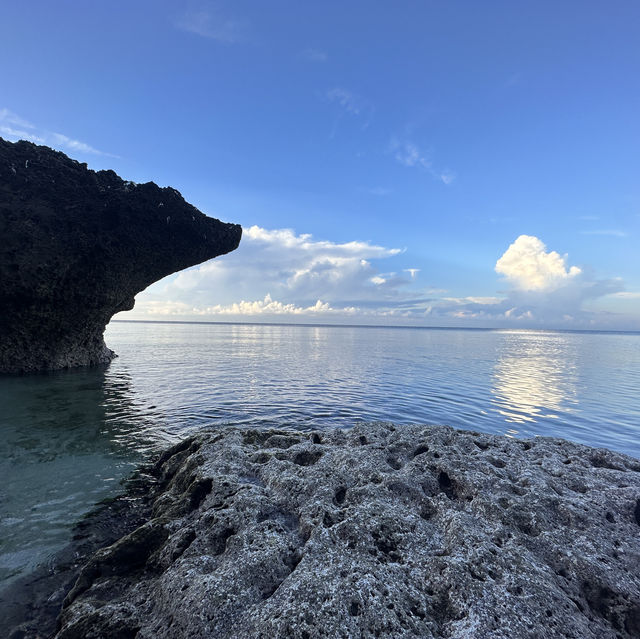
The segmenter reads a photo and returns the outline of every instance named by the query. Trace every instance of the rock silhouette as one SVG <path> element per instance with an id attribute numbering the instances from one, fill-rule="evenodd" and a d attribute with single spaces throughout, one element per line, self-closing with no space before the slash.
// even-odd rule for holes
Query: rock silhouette
<path id="1" fill-rule="evenodd" d="M 133 308 L 135 295 L 164 276 L 234 250 L 240 242 L 241 227 L 208 217 L 186 202 L 175 189 L 123 181 L 114 171 L 95 171 L 57 151 L 25 141 L 11 143 L 0 139 L 0 373 L 18 373 L 106 363 L 115 355 L 104 343 L 103 329 L 115 313 Z"/>

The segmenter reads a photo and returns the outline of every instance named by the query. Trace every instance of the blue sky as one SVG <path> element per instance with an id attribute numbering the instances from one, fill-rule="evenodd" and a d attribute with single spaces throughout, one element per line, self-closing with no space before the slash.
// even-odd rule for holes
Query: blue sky
<path id="1" fill-rule="evenodd" d="M 640 73 L 640 5 L 632 1 L 529 2 L 497 1 L 300 2 L 296 1 L 173 2 L 143 1 L 100 3 L 60 0 L 56 2 L 5 3 L 0 24 L 0 51 L 5 69 L 0 94 L 0 135 L 8 139 L 27 138 L 54 146 L 97 169 L 113 168 L 125 179 L 173 186 L 206 214 L 242 224 L 246 232 L 239 251 L 157 283 L 138 296 L 135 310 L 119 316 L 133 318 L 569 328 L 640 329 Z"/>

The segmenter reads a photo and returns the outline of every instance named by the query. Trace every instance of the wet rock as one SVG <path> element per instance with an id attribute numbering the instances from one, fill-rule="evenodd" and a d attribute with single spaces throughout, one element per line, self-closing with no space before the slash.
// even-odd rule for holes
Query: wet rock
<path id="1" fill-rule="evenodd" d="M 630 457 L 549 438 L 523 441 L 438 427 L 375 424 L 319 433 L 266 432 L 231 429 L 204 432 L 163 455 L 154 470 L 158 484 L 151 496 L 149 521 L 88 561 L 60 617 L 57 639 L 114 637 L 159 638 L 203 637 L 230 638 L 412 637 L 461 639 L 470 637 L 521 638 L 629 639 L 640 636 L 640 462 Z"/>
<path id="2" fill-rule="evenodd" d="M 106 363 L 115 355 L 103 342 L 104 328 L 115 313 L 133 308 L 135 295 L 161 277 L 236 249 L 240 240 L 241 227 L 209 218 L 187 203 L 173 188 L 161 188 L 153 183 L 139 184 L 123 181 L 112 171 L 93 171 L 62 153 L 27 142 L 10 143 L 0 139 L 0 373 L 25 372 Z"/>

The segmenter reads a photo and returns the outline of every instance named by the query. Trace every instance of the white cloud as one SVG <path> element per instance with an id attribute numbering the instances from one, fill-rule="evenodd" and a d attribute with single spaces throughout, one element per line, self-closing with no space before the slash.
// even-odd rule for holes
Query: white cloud
<path id="1" fill-rule="evenodd" d="M 394 152 L 394 156 L 397 162 L 407 167 L 414 167 L 418 166 L 430 170 L 432 166 L 432 162 L 424 155 L 416 145 L 411 142 L 407 142 L 401 143 L 394 139 L 391 144 L 392 149 Z"/>
<path id="2" fill-rule="evenodd" d="M 39 144 L 47 145 L 53 148 L 69 152 L 114 157 L 118 157 L 111 154 L 103 152 L 85 143 L 62 134 L 40 129 L 4 107 L 0 112 L 0 134 L 10 141 L 27 140 Z"/>
<path id="3" fill-rule="evenodd" d="M 364 108 L 366 101 L 361 97 L 353 92 L 339 87 L 336 87 L 329 90 L 326 95 L 328 100 L 338 104 L 348 113 L 356 116 L 361 114 Z"/>
<path id="4" fill-rule="evenodd" d="M 506 278 L 512 287 L 502 296 L 443 297 L 429 305 L 428 315 L 432 322 L 453 322 L 459 325 L 540 327 L 554 328 L 628 328 L 631 319 L 623 314 L 594 312 L 594 302 L 607 296 L 625 299 L 634 299 L 633 295 L 622 291 L 623 285 L 622 280 L 598 280 L 588 267 L 579 268 L 567 264 L 568 258 L 553 251 L 549 251 L 541 240 L 533 236 L 521 235 L 508 248 L 496 264 L 495 270 Z"/>
<path id="5" fill-rule="evenodd" d="M 239 248 L 232 253 L 172 276 L 154 285 L 139 295 L 134 313 L 205 315 L 291 314 L 296 315 L 324 312 L 352 315 L 356 307 L 362 313 L 375 315 L 414 308 L 424 294 L 412 289 L 412 279 L 403 270 L 382 272 L 376 266 L 378 261 L 391 259 L 401 254 L 403 249 L 382 247 L 365 241 L 334 242 L 314 239 L 310 234 L 299 234 L 290 229 L 269 229 L 253 226 L 243 230 L 243 238 Z"/>
<path id="6" fill-rule="evenodd" d="M 336 104 L 340 107 L 341 112 L 360 119 L 362 130 L 367 129 L 373 120 L 374 108 L 370 101 L 354 92 L 340 87 L 334 87 L 326 92 L 325 97 L 329 102 Z M 335 134 L 336 122 L 331 137 Z"/>
<path id="7" fill-rule="evenodd" d="M 39 144 L 45 144 L 47 140 L 29 131 L 22 130 L 13 128 L 13 127 L 0 124 L 0 134 L 6 139 L 11 141 L 26 140 Z"/>
<path id="8" fill-rule="evenodd" d="M 424 170 L 436 179 L 448 186 L 456 179 L 456 174 L 452 171 L 448 169 L 437 170 L 429 154 L 420 149 L 418 145 L 411 141 L 402 141 L 395 137 L 392 137 L 389 148 L 396 161 L 403 166 L 410 168 L 416 168 Z"/>
<path id="9" fill-rule="evenodd" d="M 456 178 L 456 174 L 453 172 L 448 170 L 444 170 L 444 171 L 440 173 L 440 178 L 442 182 L 446 185 L 450 185 Z"/>
<path id="10" fill-rule="evenodd" d="M 209 8 L 204 8 L 197 10 L 188 12 L 178 20 L 176 25 L 179 29 L 225 44 L 231 44 L 240 42 L 246 38 L 246 26 L 242 23 L 238 21 L 224 17 L 219 12 Z"/>
<path id="11" fill-rule="evenodd" d="M 496 272 L 502 275 L 519 290 L 530 291 L 549 291 L 557 289 L 582 273 L 580 267 L 572 266 L 567 269 L 567 256 L 561 256 L 555 251 L 547 252 L 544 243 L 535 236 L 520 235 L 509 247 L 495 265 Z"/>
<path id="12" fill-rule="evenodd" d="M 79 152 L 92 154 L 105 155 L 104 153 L 83 142 L 71 138 L 59 133 L 52 133 L 51 138 L 52 142 L 56 147 L 60 147 Z"/>
<path id="13" fill-rule="evenodd" d="M 8 125 L 20 127 L 23 129 L 35 129 L 34 125 L 20 117 L 6 108 L 2 108 L 0 111 L 0 122 L 4 123 Z"/>
<path id="14" fill-rule="evenodd" d="M 118 317 L 191 319 L 272 321 L 391 324 L 458 326 L 500 326 L 590 328 L 598 321 L 601 327 L 614 326 L 618 316 L 585 310 L 584 304 L 608 296 L 636 299 L 632 294 L 622 293 L 622 282 L 618 280 L 596 280 L 585 266 L 576 273 L 557 253 L 549 252 L 541 241 L 529 236 L 529 251 L 516 251 L 523 244 L 517 240 L 505 253 L 513 288 L 501 296 L 482 295 L 459 297 L 447 296 L 444 289 L 419 287 L 416 278 L 419 269 L 400 266 L 393 270 L 384 270 L 378 267 L 402 259 L 402 249 L 384 247 L 364 241 L 336 242 L 317 240 L 308 234 L 299 234 L 290 229 L 270 229 L 254 226 L 244 230 L 242 242 L 236 251 L 158 282 L 137 297 L 135 309 Z M 530 265 L 532 252 L 538 259 Z"/>
<path id="15" fill-rule="evenodd" d="M 262 299 L 251 301 L 241 301 L 224 305 L 220 304 L 203 307 L 192 306 L 184 302 L 168 301 L 142 301 L 141 304 L 148 315 L 191 316 L 242 316 L 332 314 L 337 312 L 344 313 L 351 313 L 357 309 L 341 309 L 337 311 L 331 307 L 328 303 L 318 300 L 313 304 L 306 307 L 298 306 L 293 303 L 284 303 L 273 299 L 269 293 Z"/>

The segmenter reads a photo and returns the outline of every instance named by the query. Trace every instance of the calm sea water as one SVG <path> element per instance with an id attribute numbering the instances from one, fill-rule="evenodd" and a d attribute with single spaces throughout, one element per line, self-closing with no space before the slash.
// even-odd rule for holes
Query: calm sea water
<path id="1" fill-rule="evenodd" d="M 551 435 L 640 456 L 640 334 L 585 333 L 509 330 L 500 331 L 252 325 L 128 323 L 117 322 L 107 327 L 106 342 L 121 355 L 106 368 L 0 379 L 0 583 L 6 583 L 48 559 L 68 541 L 70 526 L 99 500 L 118 491 L 119 483 L 139 462 L 204 425 L 234 424 L 305 429 L 351 426 L 359 421 L 444 424 L 516 437 Z"/>

